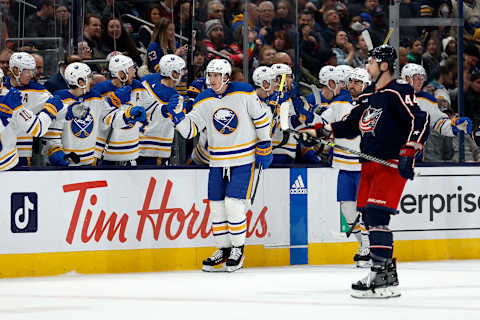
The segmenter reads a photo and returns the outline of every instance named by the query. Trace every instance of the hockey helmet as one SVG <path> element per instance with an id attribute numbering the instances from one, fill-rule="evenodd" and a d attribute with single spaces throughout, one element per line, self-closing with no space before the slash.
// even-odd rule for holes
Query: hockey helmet
<path id="1" fill-rule="evenodd" d="M 414 75 L 423 75 L 425 78 L 426 74 L 425 69 L 420 65 L 413 63 L 408 63 L 402 68 L 401 73 L 401 79 L 402 79 L 408 82 L 407 77 L 412 80 Z"/>
<path id="2" fill-rule="evenodd" d="M 123 82 L 127 81 L 130 67 L 134 66 L 134 64 L 133 60 L 129 57 L 121 54 L 117 54 L 110 57 L 109 61 L 109 65 L 108 67 L 112 77 L 118 78 L 119 79 Z M 126 75 L 124 79 L 121 78 L 120 72 L 122 72 Z"/>
<path id="3" fill-rule="evenodd" d="M 35 73 L 36 68 L 36 64 L 34 59 L 33 56 L 28 53 L 24 52 L 14 52 L 10 58 L 9 63 L 9 67 L 16 80 L 17 80 L 21 73 L 25 70 L 30 70 Z M 13 72 L 14 68 L 18 68 L 18 75 L 17 75 Z"/>
<path id="4" fill-rule="evenodd" d="M 212 59 L 208 64 L 205 71 L 206 85 L 210 88 L 211 84 L 210 83 L 210 79 L 208 75 L 210 73 L 220 73 L 222 76 L 222 86 L 216 91 L 221 91 L 224 85 L 228 84 L 230 80 L 230 77 L 232 70 L 231 64 L 225 59 Z M 228 79 L 225 79 L 225 75 L 229 75 Z"/>
<path id="5" fill-rule="evenodd" d="M 260 87 L 266 91 L 268 91 L 272 89 L 272 82 L 275 78 L 275 74 L 271 68 L 266 66 L 260 66 L 255 69 L 252 78 L 256 86 Z M 265 81 L 269 84 L 268 88 L 264 88 L 264 81 Z"/>
<path id="6" fill-rule="evenodd" d="M 275 75 L 275 77 L 281 76 L 284 74 L 292 76 L 292 80 L 293 78 L 293 73 L 291 67 L 286 64 L 279 63 L 277 64 L 273 64 L 271 67 Z"/>
<path id="7" fill-rule="evenodd" d="M 351 66 L 347 65 L 338 65 L 338 66 L 334 68 L 341 73 L 339 74 L 342 74 L 342 78 L 341 81 L 345 82 L 343 83 L 348 83 L 350 74 L 353 70 L 353 69 Z"/>
<path id="8" fill-rule="evenodd" d="M 364 89 L 371 84 L 371 77 L 367 70 L 362 68 L 354 68 L 350 74 L 349 79 L 350 80 L 357 80 L 362 81 L 363 85 L 362 87 L 364 91 Z"/>
<path id="9" fill-rule="evenodd" d="M 160 68 L 160 74 L 165 77 L 175 80 L 178 85 L 182 77 L 185 73 L 186 66 L 185 62 L 181 57 L 174 54 L 168 54 L 163 56 L 160 60 L 159 64 Z M 177 78 L 174 78 L 173 71 L 174 71 L 178 74 Z"/>
<path id="10" fill-rule="evenodd" d="M 334 73 L 336 67 L 329 65 L 322 67 L 319 72 L 319 81 L 321 85 L 327 86 L 330 78 L 330 75 Z"/>
<path id="11" fill-rule="evenodd" d="M 75 62 L 70 64 L 65 68 L 64 77 L 68 84 L 72 87 L 78 87 L 84 89 L 87 87 L 91 77 L 91 69 L 87 64 L 79 62 Z M 82 80 L 84 83 L 84 85 L 80 85 L 79 80 Z"/>
<path id="12" fill-rule="evenodd" d="M 369 51 L 368 56 L 369 58 L 373 58 L 379 63 L 384 62 L 388 62 L 389 66 L 393 67 L 394 63 L 395 62 L 397 58 L 397 54 L 395 50 L 392 46 L 388 45 L 381 45 Z"/>

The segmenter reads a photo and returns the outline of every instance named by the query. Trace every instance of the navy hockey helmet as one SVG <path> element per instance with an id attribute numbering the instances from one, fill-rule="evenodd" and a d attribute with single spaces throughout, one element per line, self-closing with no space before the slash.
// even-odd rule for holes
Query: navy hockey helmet
<path id="1" fill-rule="evenodd" d="M 370 57 L 375 59 L 378 63 L 384 62 L 388 62 L 389 66 L 389 67 L 393 67 L 394 63 L 395 62 L 397 58 L 397 54 L 395 50 L 392 46 L 388 45 L 381 45 L 369 51 L 368 55 L 369 59 Z"/>

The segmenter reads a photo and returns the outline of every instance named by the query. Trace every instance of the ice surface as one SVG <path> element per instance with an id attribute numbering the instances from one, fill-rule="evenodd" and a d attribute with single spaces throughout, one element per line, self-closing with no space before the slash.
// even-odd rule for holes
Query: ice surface
<path id="1" fill-rule="evenodd" d="M 404 320 L 425 319 L 480 319 L 480 260 L 455 261 L 399 263 L 398 270 L 402 297 L 383 300 L 358 300 L 350 297 L 350 283 L 363 277 L 368 270 L 355 268 L 351 265 L 305 266 L 294 266 L 275 268 L 246 268 L 231 274 L 221 273 L 205 273 L 200 271 L 93 275 L 80 275 L 73 273 L 57 277 L 6 279 L 0 280 L 0 320 L 30 319 L 38 320 L 71 319 L 130 319 L 134 320 L 157 319 L 276 319 L 383 319 L 387 320 L 400 319 Z"/>

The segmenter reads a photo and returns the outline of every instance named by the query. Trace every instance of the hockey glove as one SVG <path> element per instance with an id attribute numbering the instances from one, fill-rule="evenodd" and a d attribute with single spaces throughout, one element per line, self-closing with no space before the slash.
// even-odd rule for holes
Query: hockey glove
<path id="1" fill-rule="evenodd" d="M 51 165 L 56 166 L 68 166 L 69 162 L 68 158 L 65 154 L 63 150 L 60 146 L 56 146 L 52 148 L 48 154 L 48 158 Z"/>
<path id="2" fill-rule="evenodd" d="M 167 107 L 167 112 L 169 116 L 175 125 L 178 125 L 185 117 L 185 111 L 183 107 L 183 103 L 184 101 L 183 96 L 180 96 L 177 94 L 170 97 Z"/>
<path id="3" fill-rule="evenodd" d="M 292 99 L 297 98 L 301 96 L 299 90 L 299 86 L 296 82 L 292 82 L 290 92 L 289 90 L 289 94 Z"/>
<path id="4" fill-rule="evenodd" d="M 136 122 L 140 122 L 141 123 L 146 124 L 146 112 L 144 107 L 142 106 L 131 106 L 125 110 L 124 116 L 124 120 L 128 125 L 132 125 L 133 126 Z"/>
<path id="5" fill-rule="evenodd" d="M 414 176 L 414 170 L 415 158 L 418 151 L 417 149 L 416 149 L 412 146 L 408 144 L 405 144 L 400 151 L 399 156 L 398 169 L 400 174 L 404 179 L 408 179 L 413 180 Z"/>
<path id="6" fill-rule="evenodd" d="M 472 124 L 471 120 L 467 117 L 459 117 L 461 118 L 456 118 L 452 119 L 451 123 L 452 127 L 452 131 L 454 135 L 458 135 L 459 132 L 462 131 L 466 134 L 471 134 L 472 130 Z"/>
<path id="7" fill-rule="evenodd" d="M 89 107 L 80 102 L 74 102 L 73 104 L 67 107 L 67 112 L 64 118 L 68 121 L 75 119 L 82 119 L 88 114 L 90 110 Z"/>
<path id="8" fill-rule="evenodd" d="M 256 167 L 259 167 L 261 163 L 263 168 L 263 169 L 267 169 L 271 164 L 273 159 L 272 149 L 272 145 L 271 141 L 261 141 L 257 143 L 255 153 L 255 163 Z"/>
<path id="9" fill-rule="evenodd" d="M 126 85 L 120 88 L 115 91 L 115 92 L 108 95 L 106 99 L 109 104 L 113 107 L 120 107 L 121 105 L 126 103 L 130 101 L 131 97 L 131 90 L 132 90 L 131 86 Z"/>
<path id="10" fill-rule="evenodd" d="M 293 104 L 295 111 L 296 111 L 298 120 L 302 123 L 304 123 L 308 124 L 314 121 L 314 114 L 309 109 L 309 105 L 305 98 L 306 97 L 300 96 L 300 97 L 296 97 L 292 99 Z"/>
<path id="11" fill-rule="evenodd" d="M 317 137 L 330 139 L 331 137 L 331 131 L 325 126 L 329 126 L 328 125 L 321 122 L 312 126 L 308 126 L 304 128 L 298 130 L 299 132 L 307 135 L 311 137 Z"/>
<path id="12" fill-rule="evenodd" d="M 288 93 L 276 91 L 268 98 L 267 104 L 273 109 L 271 110 L 275 110 L 276 107 L 287 101 L 288 101 L 289 97 Z M 277 100 L 278 98 L 278 102 L 277 104 Z"/>
<path id="13" fill-rule="evenodd" d="M 12 116 L 15 109 L 22 105 L 22 98 L 19 90 L 13 87 L 6 95 L 1 98 L 0 103 L 0 119 L 3 125 L 7 127 L 9 120 Z"/>

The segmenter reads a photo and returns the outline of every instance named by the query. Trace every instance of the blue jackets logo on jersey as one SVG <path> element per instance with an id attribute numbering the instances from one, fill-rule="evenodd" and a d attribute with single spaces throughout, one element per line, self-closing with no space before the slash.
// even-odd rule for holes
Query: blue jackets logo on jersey
<path id="1" fill-rule="evenodd" d="M 223 107 L 216 110 L 213 114 L 213 123 L 218 132 L 225 135 L 233 133 L 237 129 L 238 125 L 238 117 L 234 111 L 225 107 Z"/>
<path id="2" fill-rule="evenodd" d="M 75 137 L 83 139 L 89 137 L 93 131 L 94 127 L 94 120 L 91 114 L 89 113 L 88 113 L 85 118 L 81 119 L 76 118 L 71 121 L 70 126 L 71 130 Z"/>
<path id="3" fill-rule="evenodd" d="M 370 106 L 363 113 L 359 123 L 359 127 L 362 133 L 362 135 L 366 133 L 370 132 L 374 133 L 374 130 L 383 111 L 382 109 L 377 109 Z"/>

